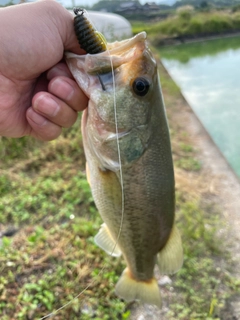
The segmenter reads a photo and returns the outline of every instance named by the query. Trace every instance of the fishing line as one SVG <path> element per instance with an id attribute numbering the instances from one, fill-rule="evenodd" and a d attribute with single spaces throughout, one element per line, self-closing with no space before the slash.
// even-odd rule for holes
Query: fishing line
<path id="1" fill-rule="evenodd" d="M 123 177 L 122 166 L 121 155 L 119 137 L 118 123 L 117 116 L 117 112 L 116 93 L 116 87 L 114 71 L 112 58 L 109 50 L 107 50 L 110 60 L 112 73 L 113 83 L 113 98 L 114 110 L 115 128 L 116 134 L 117 140 L 116 138 L 117 144 L 118 155 L 119 167 L 119 172 L 121 191 L 121 217 L 119 231 L 117 237 L 112 253 L 112 255 L 118 243 L 121 233 L 123 224 L 124 212 L 125 199 L 124 196 L 124 188 Z"/>
<path id="2" fill-rule="evenodd" d="M 119 138 L 119 133 L 117 115 L 116 91 L 116 86 L 115 77 L 112 58 L 109 49 L 105 50 L 109 56 L 110 61 L 113 84 L 112 88 L 113 90 L 113 99 L 114 117 L 115 125 L 116 137 L 117 147 L 119 166 L 119 175 L 121 190 L 121 217 L 118 235 L 113 248 L 112 251 L 111 255 L 113 255 L 115 249 L 118 244 L 122 229 L 124 217 L 124 203 L 125 205 L 124 191 L 123 174 L 122 167 L 121 154 Z M 84 289 L 71 300 L 59 308 L 52 312 L 39 319 L 39 320 L 43 320 L 51 317 L 55 315 L 68 306 L 73 303 L 73 301 L 77 299 L 90 287 L 98 280 L 92 280 Z M 106 267 L 106 263 L 105 263 L 102 268 L 99 272 L 97 276 L 101 276 Z M 89 15 L 85 9 L 86 14 L 89 16 Z M 93 26 L 95 25 L 91 22 Z"/>
<path id="3" fill-rule="evenodd" d="M 114 113 L 115 129 L 116 133 L 117 149 L 118 153 L 119 171 L 119 175 L 121 190 L 121 217 L 119 230 L 116 241 L 113 248 L 111 255 L 113 254 L 116 247 L 118 243 L 122 229 L 123 224 L 124 210 L 125 199 L 124 198 L 124 188 L 123 177 L 122 166 L 121 155 L 119 137 L 119 133 L 117 115 L 116 91 L 116 86 L 114 70 L 112 58 L 109 49 L 106 50 L 106 51 L 109 57 L 113 82 L 113 101 Z M 90 17 L 88 11 L 84 9 L 84 13 L 85 12 L 88 19 L 91 23 L 93 27 L 94 27 L 96 31 L 97 29 L 93 22 L 92 22 Z"/>
<path id="4" fill-rule="evenodd" d="M 113 103 L 114 113 L 115 129 L 116 133 L 117 149 L 118 154 L 119 170 L 119 175 L 121 190 L 121 217 L 119 230 L 115 244 L 111 253 L 111 255 L 113 254 L 116 247 L 118 243 L 122 229 L 123 224 L 124 208 L 124 201 L 125 203 L 124 194 L 124 190 L 123 177 L 122 166 L 121 155 L 119 137 L 119 133 L 117 115 L 116 91 L 116 86 L 114 70 L 112 58 L 110 52 L 110 51 L 107 47 L 106 51 L 109 57 L 113 82 L 113 88 L 112 86 L 113 92 Z M 84 9 L 84 13 L 85 13 L 87 18 L 92 25 L 95 30 L 97 30 L 97 29 L 93 22 L 92 22 L 90 17 L 88 11 Z M 104 86 L 102 83 L 101 78 L 102 77 L 98 76 L 99 80 L 101 83 L 103 89 L 105 90 Z"/>

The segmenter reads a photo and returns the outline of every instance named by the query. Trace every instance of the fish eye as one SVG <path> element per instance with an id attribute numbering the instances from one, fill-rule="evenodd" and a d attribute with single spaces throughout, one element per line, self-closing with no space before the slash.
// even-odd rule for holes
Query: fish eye
<path id="1" fill-rule="evenodd" d="M 142 77 L 141 77 L 134 79 L 132 86 L 134 93 L 138 95 L 139 96 L 145 96 L 148 92 L 150 87 L 150 83 L 149 82 L 146 78 Z"/>

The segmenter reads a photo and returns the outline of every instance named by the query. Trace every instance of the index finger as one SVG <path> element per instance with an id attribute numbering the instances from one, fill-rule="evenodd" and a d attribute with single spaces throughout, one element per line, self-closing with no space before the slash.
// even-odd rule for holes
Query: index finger
<path id="1" fill-rule="evenodd" d="M 88 99 L 87 97 L 74 80 L 67 77 L 60 76 L 52 79 L 49 84 L 48 87 L 49 92 L 53 94 L 57 97 L 62 100 L 69 106 L 76 111 L 81 111 L 83 110 L 87 107 L 88 103 Z"/>

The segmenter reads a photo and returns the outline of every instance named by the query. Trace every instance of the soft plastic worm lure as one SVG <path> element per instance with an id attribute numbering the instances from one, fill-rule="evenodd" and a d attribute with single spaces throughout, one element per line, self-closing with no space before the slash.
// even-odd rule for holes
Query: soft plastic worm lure
<path id="1" fill-rule="evenodd" d="M 73 10 L 75 15 L 76 15 L 74 19 L 74 25 L 75 33 L 77 37 L 79 43 L 82 49 L 84 49 L 87 53 L 92 54 L 96 54 L 107 50 L 106 41 L 103 35 L 97 31 L 95 29 L 91 23 L 86 17 L 84 14 L 85 13 L 84 9 L 78 8 L 74 8 Z"/>
<path id="2" fill-rule="evenodd" d="M 95 30 L 95 29 L 89 20 L 85 17 L 84 13 L 84 9 L 78 8 L 74 8 L 73 10 L 75 15 L 76 15 L 74 19 L 74 29 L 79 43 L 82 49 L 84 49 L 87 53 L 91 54 L 95 54 L 100 53 L 107 50 L 107 44 L 106 40 L 103 35 L 99 32 Z M 106 90 L 105 86 L 101 77 L 101 75 L 97 74 L 103 90 L 105 91 Z"/>

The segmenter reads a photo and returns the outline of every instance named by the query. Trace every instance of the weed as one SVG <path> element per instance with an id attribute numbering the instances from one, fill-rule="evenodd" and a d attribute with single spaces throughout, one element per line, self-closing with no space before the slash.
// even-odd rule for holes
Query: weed
<path id="1" fill-rule="evenodd" d="M 239 12 L 231 13 L 233 12 L 194 12 L 187 10 L 183 10 L 172 16 L 170 16 L 166 19 L 158 22 L 145 23 L 142 27 L 139 22 L 132 22 L 133 26 L 133 32 L 137 33 L 143 30 L 147 32 L 152 41 L 155 45 L 161 42 L 162 39 L 170 37 L 180 37 L 182 38 L 192 36 L 203 36 L 215 34 L 219 34 L 225 32 L 229 32 L 239 30 Z"/>
<path id="2" fill-rule="evenodd" d="M 176 161 L 175 160 L 175 165 L 180 168 L 187 170 L 194 171 L 199 171 L 201 169 L 201 165 L 199 161 L 197 159 L 190 157 L 186 157 L 188 158 L 182 158 Z"/>

